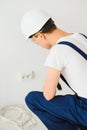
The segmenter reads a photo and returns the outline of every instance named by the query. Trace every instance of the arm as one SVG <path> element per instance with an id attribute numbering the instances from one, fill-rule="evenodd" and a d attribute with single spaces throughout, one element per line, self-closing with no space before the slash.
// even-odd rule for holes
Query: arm
<path id="1" fill-rule="evenodd" d="M 56 69 L 50 67 L 49 66 L 48 71 L 45 82 L 43 89 L 43 93 L 44 97 L 48 100 L 50 100 L 54 97 L 56 93 L 56 89 L 59 79 L 60 75 L 60 71 Z"/>

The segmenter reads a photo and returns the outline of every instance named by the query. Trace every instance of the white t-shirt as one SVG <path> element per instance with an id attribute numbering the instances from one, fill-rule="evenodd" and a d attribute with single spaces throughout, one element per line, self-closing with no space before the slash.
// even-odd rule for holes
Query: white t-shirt
<path id="1" fill-rule="evenodd" d="M 87 98 L 87 60 L 84 59 L 80 54 L 70 47 L 66 45 L 57 44 L 62 41 L 66 41 L 70 42 L 74 44 L 82 50 L 87 54 L 87 39 L 85 37 L 78 33 L 74 33 L 74 34 L 62 38 L 51 48 L 44 65 L 50 67 L 52 67 L 61 71 L 61 72 L 69 84 L 72 88 L 79 96 Z"/>

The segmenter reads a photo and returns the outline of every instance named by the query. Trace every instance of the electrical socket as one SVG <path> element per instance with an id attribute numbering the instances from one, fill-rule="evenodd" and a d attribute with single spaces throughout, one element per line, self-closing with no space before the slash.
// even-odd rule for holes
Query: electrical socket
<path id="1" fill-rule="evenodd" d="M 17 78 L 20 80 L 30 80 L 34 79 L 34 71 L 29 71 L 31 72 L 20 73 L 20 71 L 17 75 Z"/>

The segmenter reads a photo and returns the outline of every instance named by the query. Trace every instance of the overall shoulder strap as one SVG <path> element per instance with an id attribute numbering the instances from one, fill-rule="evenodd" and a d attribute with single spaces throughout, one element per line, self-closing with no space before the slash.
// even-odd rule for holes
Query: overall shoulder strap
<path id="1" fill-rule="evenodd" d="M 85 34 L 79 33 L 82 35 L 87 39 L 87 36 Z"/>
<path id="2" fill-rule="evenodd" d="M 59 42 L 58 44 L 65 45 L 67 45 L 72 48 L 76 51 L 86 60 L 87 60 L 87 54 L 75 45 L 73 43 L 66 41 L 61 41 L 63 42 Z M 63 75 L 61 74 L 60 76 L 61 78 L 68 86 L 75 94 L 77 94 L 71 87 L 68 83 Z M 84 34 L 80 34 L 82 35 L 87 39 L 87 35 L 86 37 Z M 60 85 L 59 85 L 56 87 L 60 90 Z M 58 87 L 59 86 L 59 89 Z"/>
<path id="3" fill-rule="evenodd" d="M 87 60 L 87 54 L 75 45 L 72 43 L 67 41 L 64 41 L 57 43 L 63 45 L 68 45 L 69 46 L 78 52 L 81 56 Z"/>

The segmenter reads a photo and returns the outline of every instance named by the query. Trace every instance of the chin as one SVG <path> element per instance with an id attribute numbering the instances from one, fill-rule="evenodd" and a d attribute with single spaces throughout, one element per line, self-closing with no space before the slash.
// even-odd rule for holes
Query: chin
<path id="1" fill-rule="evenodd" d="M 50 49 L 52 47 L 42 47 L 46 49 Z"/>
<path id="2" fill-rule="evenodd" d="M 49 49 L 53 46 L 46 46 L 43 48 Z"/>

